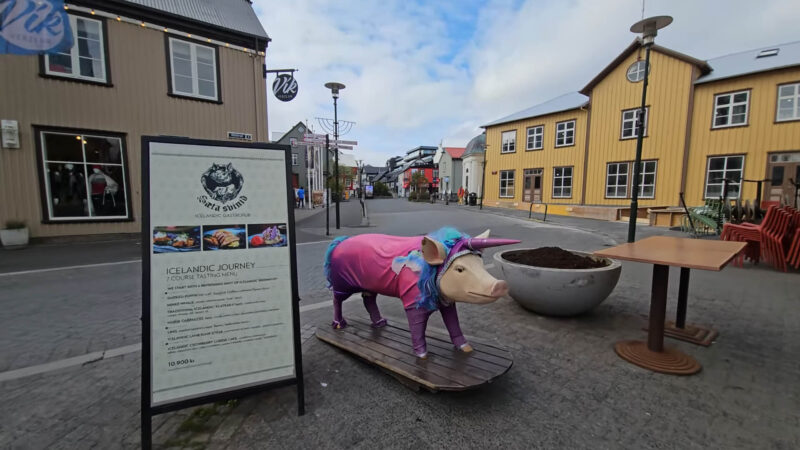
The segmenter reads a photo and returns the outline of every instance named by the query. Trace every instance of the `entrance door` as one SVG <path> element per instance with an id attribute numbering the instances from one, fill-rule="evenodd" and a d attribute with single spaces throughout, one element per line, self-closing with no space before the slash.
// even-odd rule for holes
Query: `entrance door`
<path id="1" fill-rule="evenodd" d="M 767 169 L 768 177 L 771 181 L 767 183 L 766 200 L 775 201 L 795 207 L 800 206 L 800 196 L 797 191 L 796 184 L 800 182 L 800 153 L 784 153 L 770 155 Z"/>
<path id="2" fill-rule="evenodd" d="M 524 169 L 523 192 L 523 202 L 541 203 L 542 199 L 542 178 L 543 168 L 539 168 L 535 169 Z"/>

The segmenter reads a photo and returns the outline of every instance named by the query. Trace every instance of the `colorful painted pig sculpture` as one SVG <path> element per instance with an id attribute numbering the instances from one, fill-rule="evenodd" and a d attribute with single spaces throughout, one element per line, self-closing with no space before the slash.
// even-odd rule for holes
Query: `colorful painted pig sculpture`
<path id="1" fill-rule="evenodd" d="M 353 294 L 360 292 L 374 328 L 384 327 L 388 322 L 380 314 L 376 301 L 377 293 L 402 299 L 409 323 L 414 351 L 418 357 L 425 358 L 427 354 L 425 331 L 429 317 L 438 308 L 455 347 L 465 352 L 473 351 L 460 330 L 455 302 L 479 304 L 491 303 L 508 293 L 507 282 L 493 278 L 484 268 L 479 249 L 495 246 L 520 243 L 516 240 L 489 238 L 489 230 L 476 237 L 470 237 L 452 228 L 443 228 L 427 236 L 407 237 L 373 234 L 337 238 L 329 245 L 325 261 L 325 273 L 334 296 L 334 319 L 332 325 L 336 329 L 348 326 L 342 315 L 342 302 Z"/>

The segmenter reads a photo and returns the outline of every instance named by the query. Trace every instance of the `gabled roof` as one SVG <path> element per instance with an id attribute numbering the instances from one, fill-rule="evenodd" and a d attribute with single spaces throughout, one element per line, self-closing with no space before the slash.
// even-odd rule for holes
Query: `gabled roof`
<path id="1" fill-rule="evenodd" d="M 633 52 L 638 50 L 641 46 L 640 38 L 636 38 L 630 45 L 583 88 L 579 92 L 588 96 L 592 89 L 598 84 L 612 71 L 628 57 Z M 711 66 L 705 61 L 700 60 L 679 52 L 653 44 L 652 50 L 672 57 L 696 66 L 701 70 L 701 74 L 705 74 L 711 71 Z"/>
<path id="2" fill-rule="evenodd" d="M 555 113 L 579 108 L 588 104 L 589 98 L 581 93 L 575 92 L 571 92 L 518 112 L 494 121 L 482 126 L 484 128 L 497 125 L 529 118 L 541 116 Z"/>
<path id="3" fill-rule="evenodd" d="M 278 139 L 274 140 L 274 142 L 279 143 L 287 139 L 291 133 L 293 133 L 298 127 L 303 126 L 306 130 L 307 128 L 305 125 L 302 121 L 300 121 Z M 288 143 L 288 141 L 284 143 Z"/>
<path id="4" fill-rule="evenodd" d="M 776 45 L 727 55 L 707 60 L 713 70 L 709 73 L 697 79 L 695 85 L 744 75 L 800 65 L 800 41 Z M 777 54 L 770 56 L 757 57 L 764 50 L 777 50 Z"/>
<path id="5" fill-rule="evenodd" d="M 129 3 L 187 18 L 197 21 L 265 39 L 269 39 L 254 10 L 250 1 L 246 0 L 112 0 L 108 2 Z"/>
<path id="6" fill-rule="evenodd" d="M 445 147 L 444 149 L 453 159 L 457 159 L 461 158 L 461 157 L 466 149 L 467 148 L 449 147 Z"/>

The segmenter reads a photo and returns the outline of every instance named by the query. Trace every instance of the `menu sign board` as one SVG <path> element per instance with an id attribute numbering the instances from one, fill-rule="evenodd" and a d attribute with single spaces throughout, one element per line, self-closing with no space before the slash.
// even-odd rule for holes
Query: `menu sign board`
<path id="1" fill-rule="evenodd" d="M 161 412 L 213 400 L 272 384 L 298 383 L 299 395 L 302 386 L 299 344 L 293 209 L 290 202 L 288 147 L 269 144 L 255 144 L 144 137 L 143 142 L 143 291 L 144 303 L 143 406 Z"/>

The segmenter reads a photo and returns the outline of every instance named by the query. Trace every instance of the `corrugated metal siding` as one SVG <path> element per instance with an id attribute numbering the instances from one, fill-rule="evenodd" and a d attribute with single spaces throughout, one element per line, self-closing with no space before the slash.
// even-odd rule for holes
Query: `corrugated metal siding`
<path id="1" fill-rule="evenodd" d="M 542 194 L 543 202 L 550 203 L 579 204 L 581 199 L 585 148 L 587 114 L 585 110 L 578 109 L 570 111 L 486 128 L 487 147 L 486 152 L 487 158 L 485 192 L 485 204 L 491 205 L 515 202 L 522 203 L 523 195 L 523 169 L 543 168 L 543 185 Z M 553 176 L 553 167 L 573 166 L 572 197 L 568 199 L 560 198 L 552 198 Z M 555 147 L 556 123 L 576 118 L 575 146 Z M 515 169 L 515 198 L 499 198 L 499 171 Z M 527 128 L 544 124 L 543 150 L 526 151 Z M 501 133 L 510 130 L 517 130 L 516 153 L 501 154 Z"/>
<path id="2" fill-rule="evenodd" d="M 689 95 L 692 84 L 692 66 L 682 61 L 652 50 L 651 55 L 651 68 L 646 102 L 649 107 L 647 133 L 644 139 L 642 156 L 643 160 L 658 159 L 655 199 L 640 199 L 640 206 L 671 205 L 678 204 L 685 140 Z M 637 60 L 637 53 L 633 53 L 620 64 L 592 90 L 590 107 L 592 112 L 589 142 L 586 195 L 585 204 L 590 205 L 630 205 L 630 199 L 605 199 L 607 162 L 634 161 L 636 152 L 636 139 L 620 140 L 621 130 L 622 110 L 636 108 L 641 105 L 642 82 L 632 83 L 627 80 L 626 73 L 630 65 Z M 642 49 L 641 60 L 645 56 Z"/>
<path id="3" fill-rule="evenodd" d="M 744 154 L 744 177 L 748 179 L 762 179 L 766 177 L 767 156 L 769 152 L 786 151 L 800 151 L 800 121 L 775 123 L 777 95 L 777 86 L 783 83 L 800 81 L 800 68 L 795 68 L 776 71 L 705 84 L 696 85 L 694 112 L 690 149 L 690 159 L 687 175 L 686 200 L 691 206 L 703 203 L 707 162 L 708 155 Z M 745 89 L 751 89 L 748 117 L 749 126 L 711 130 L 714 98 L 715 94 Z M 744 183 L 741 199 L 755 200 L 756 195 L 756 183 Z"/>
<path id="4" fill-rule="evenodd" d="M 261 73 L 263 57 L 253 57 L 242 52 L 224 48 L 219 49 L 223 104 L 219 104 L 168 97 L 164 33 L 114 21 L 108 21 L 108 40 L 113 88 L 39 77 L 37 56 L 0 55 L 0 85 L 5 87 L 0 107 L 0 117 L 19 121 L 21 149 L 0 149 L 0 223 L 10 219 L 25 219 L 34 237 L 104 233 L 130 233 L 139 231 L 140 205 L 140 143 L 142 135 L 174 135 L 221 140 L 227 140 L 227 130 L 251 133 L 256 141 L 267 141 L 266 106 L 266 86 Z M 32 125 L 67 127 L 126 133 L 127 167 L 135 222 L 42 224 L 39 179 Z"/>
<path id="5" fill-rule="evenodd" d="M 266 33 L 256 15 L 251 4 L 244 0 L 184 0 L 180 1 L 170 0 L 124 0 L 128 3 L 136 4 L 225 28 L 267 38 Z"/>

